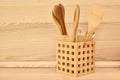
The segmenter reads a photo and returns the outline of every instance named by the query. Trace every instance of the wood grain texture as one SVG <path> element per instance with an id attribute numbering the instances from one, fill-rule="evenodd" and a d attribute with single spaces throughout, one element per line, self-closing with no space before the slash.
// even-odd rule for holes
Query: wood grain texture
<path id="1" fill-rule="evenodd" d="M 32 6 L 34 5 L 28 6 L 23 6 L 7 5 L 6 6 L 4 5 L 5 6 L 0 5 L 0 23 L 2 24 L 6 23 L 19 22 L 17 23 L 24 22 L 34 22 L 49 23 L 53 23 L 52 18 L 52 13 L 53 5 L 51 4 L 52 5 L 48 5 L 42 4 L 44 5 L 38 5 L 34 6 L 36 5 Z M 103 22 L 120 22 L 120 15 L 119 17 L 120 12 L 119 7 L 120 9 L 120 5 L 109 5 L 108 3 L 105 5 L 101 5 L 103 4 L 99 5 L 104 9 L 105 13 L 103 20 Z M 72 3 L 69 5 L 65 5 L 66 12 L 65 17 L 65 19 L 66 17 L 65 22 L 69 23 L 73 22 L 73 18 L 75 5 L 72 5 Z M 83 4 L 85 5 L 80 5 L 81 9 L 80 23 L 81 22 L 83 22 L 84 23 L 88 21 L 88 16 L 90 8 L 92 4 L 91 5 L 87 5 Z M 80 3 L 82 2 L 77 2 Z"/>
<path id="2" fill-rule="evenodd" d="M 51 61 L 55 60 L 55 45 L 56 41 L 59 36 L 57 31 L 55 25 L 54 25 L 50 23 L 22 23 L 20 24 L 14 23 L 6 25 L 3 26 L 0 26 L 0 61 L 38 61 Z M 96 60 L 116 61 L 120 60 L 120 34 L 120 30 L 119 32 L 120 26 L 119 28 L 120 23 L 102 23 L 96 33 Z M 82 30 L 84 34 L 87 29 L 87 24 L 85 23 L 84 23 L 79 26 Z M 72 33 L 71 27 L 72 29 L 72 24 L 67 24 L 67 27 L 70 35 L 71 31 Z"/>
<path id="3" fill-rule="evenodd" d="M 1 61 L 0 64 L 0 68 L 55 68 L 56 66 L 56 61 Z M 120 61 L 96 61 L 95 63 L 95 67 L 100 68 L 120 68 Z"/>
<path id="4" fill-rule="evenodd" d="M 58 33 L 54 26 L 55 26 L 53 23 L 51 11 L 52 11 L 53 5 L 58 4 L 58 2 L 63 4 L 64 6 L 65 4 L 66 12 L 66 19 L 67 27 L 69 31 L 69 35 L 70 34 L 72 30 L 71 30 L 73 19 L 74 9 L 76 4 L 79 4 L 81 8 L 80 27 L 84 33 L 86 32 L 87 28 L 88 15 L 89 11 L 91 5 L 94 4 L 98 5 L 104 8 L 105 12 L 105 14 L 104 18 L 100 27 L 96 33 L 96 60 L 111 61 L 119 61 L 120 59 L 120 34 L 120 30 L 119 32 L 120 26 L 120 15 L 119 17 L 120 11 L 120 0 L 83 0 L 69 0 L 71 1 L 65 0 L 51 0 L 53 1 L 45 0 L 0 0 L 0 61 L 19 61 L 55 61 L 55 43 L 57 39 L 57 37 L 59 37 Z"/>
<path id="5" fill-rule="evenodd" d="M 53 1 L 45 0 L 24 0 L 26 1 L 22 0 L 16 0 L 18 1 L 14 0 L 1 0 L 0 3 L 0 5 L 5 6 L 28 6 L 43 5 L 52 5 L 60 3 L 67 5 L 73 5 L 77 4 L 84 5 L 89 5 L 93 4 L 102 5 L 119 5 L 120 3 L 119 4 L 120 1 L 118 0 L 113 0 L 115 1 L 111 0 L 102 0 L 98 1 L 94 0 L 83 0 L 85 1 L 81 0 L 75 0 L 77 1 L 72 0 L 68 1 L 62 0 L 51 0 Z"/>
<path id="6" fill-rule="evenodd" d="M 87 79 L 92 80 L 120 80 L 120 75 L 119 77 L 120 72 L 120 68 L 97 68 L 95 73 L 80 77 L 74 78 L 76 77 L 71 77 L 59 74 L 56 73 L 55 68 L 0 68 L 0 79 L 3 80 L 9 80 L 7 79 L 12 80 L 89 80 Z"/>

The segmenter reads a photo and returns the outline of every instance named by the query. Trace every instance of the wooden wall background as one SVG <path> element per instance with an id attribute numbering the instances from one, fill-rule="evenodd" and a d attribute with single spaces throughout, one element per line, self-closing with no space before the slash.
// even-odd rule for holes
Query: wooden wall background
<path id="1" fill-rule="evenodd" d="M 79 27 L 83 30 L 84 34 L 87 29 L 87 20 L 89 12 L 90 6 L 93 4 L 98 5 L 104 8 L 105 14 L 104 18 L 102 22 L 102 23 L 97 31 L 96 35 L 96 60 L 98 61 L 115 62 L 115 61 L 119 62 L 120 60 L 120 0 L 65 0 L 15 0 L 0 0 L 0 66 L 5 68 L 7 64 L 7 67 L 9 63 L 13 63 L 12 67 L 16 64 L 20 64 L 25 62 L 25 64 L 32 63 L 33 65 L 38 64 L 34 62 L 39 62 L 40 65 L 41 64 L 45 65 L 45 64 L 50 62 L 50 64 L 48 65 L 54 64 L 55 60 L 55 43 L 59 35 L 52 20 L 51 16 L 51 12 L 54 5 L 60 3 L 64 4 L 64 5 L 66 9 L 66 22 L 69 33 L 71 32 L 72 23 L 75 4 L 79 4 L 81 8 L 80 24 Z M 26 66 L 28 65 L 23 65 Z"/>

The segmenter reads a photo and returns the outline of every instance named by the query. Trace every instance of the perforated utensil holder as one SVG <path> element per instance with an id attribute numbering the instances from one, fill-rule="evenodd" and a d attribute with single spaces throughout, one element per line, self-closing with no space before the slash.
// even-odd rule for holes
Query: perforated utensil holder
<path id="1" fill-rule="evenodd" d="M 75 42 L 59 41 L 58 39 L 56 47 L 56 58 L 57 64 L 56 68 L 58 73 L 60 73 L 75 77 L 76 77 L 92 73 L 95 71 L 95 41 L 87 41 L 85 45 L 84 42 Z"/>

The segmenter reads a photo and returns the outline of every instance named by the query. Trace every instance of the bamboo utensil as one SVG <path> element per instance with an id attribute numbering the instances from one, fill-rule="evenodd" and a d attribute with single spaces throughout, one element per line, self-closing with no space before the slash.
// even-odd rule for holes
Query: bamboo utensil
<path id="1" fill-rule="evenodd" d="M 65 9 L 63 5 L 61 4 L 59 4 L 60 13 L 61 17 L 61 21 L 60 19 L 62 26 L 63 30 L 66 36 L 67 34 L 67 32 L 65 24 Z"/>
<path id="2" fill-rule="evenodd" d="M 59 13 L 58 15 L 59 11 L 59 6 L 57 5 L 56 4 L 53 8 L 52 12 L 52 16 L 54 21 L 58 28 L 61 33 L 61 35 L 65 35 L 64 34 L 62 27 L 62 26 L 58 17 L 59 17 Z"/>
<path id="3" fill-rule="evenodd" d="M 78 39 L 79 41 L 81 40 L 76 38 L 79 38 L 80 38 L 81 34 L 81 30 L 79 31 L 80 35 L 79 34 L 76 33 L 78 33 L 77 30 L 79 22 L 80 13 L 80 9 L 79 5 L 76 6 L 74 14 L 73 25 L 73 29 L 72 36 L 68 37 L 67 37 L 67 32 L 65 24 L 65 10 L 63 5 L 61 4 L 57 5 L 55 5 L 52 12 L 52 16 L 54 21 L 57 26 L 57 27 L 59 30 L 61 34 L 62 35 L 66 35 L 66 36 L 63 37 L 59 40 L 68 41 L 66 40 L 73 42 L 77 42 Z M 88 20 L 88 30 L 84 38 L 85 42 L 88 41 L 93 40 L 95 36 L 95 31 L 100 23 L 103 17 L 103 11 L 100 7 L 96 6 L 92 6 L 91 9 Z M 78 35 L 80 36 L 78 37 L 77 35 Z M 83 38 L 82 36 L 82 38 L 81 41 Z"/>
<path id="4" fill-rule="evenodd" d="M 56 25 L 56 26 L 60 32 L 61 35 L 64 35 L 63 31 L 59 22 L 55 16 L 52 10 L 52 17 Z"/>
<path id="5" fill-rule="evenodd" d="M 57 5 L 55 5 L 53 11 L 53 13 L 59 23 L 60 23 L 63 34 L 63 35 L 67 35 L 66 27 L 65 24 L 64 20 L 65 14 L 64 6 L 61 4 Z"/>
<path id="6" fill-rule="evenodd" d="M 91 38 L 93 34 L 98 27 L 98 26 L 100 23 L 103 17 L 104 12 L 103 11 L 100 7 L 96 6 L 92 6 L 88 20 L 88 30 L 85 40 L 85 42 L 91 40 Z"/>
<path id="7" fill-rule="evenodd" d="M 79 22 L 80 10 L 80 8 L 78 4 L 75 9 L 73 22 L 73 30 L 72 37 L 73 35 L 72 40 L 73 42 L 77 41 L 75 40 L 76 38 L 77 30 Z"/>
<path id="8" fill-rule="evenodd" d="M 63 5 L 61 4 L 59 4 L 60 7 L 62 11 L 62 15 L 64 20 L 65 20 L 65 9 Z"/>

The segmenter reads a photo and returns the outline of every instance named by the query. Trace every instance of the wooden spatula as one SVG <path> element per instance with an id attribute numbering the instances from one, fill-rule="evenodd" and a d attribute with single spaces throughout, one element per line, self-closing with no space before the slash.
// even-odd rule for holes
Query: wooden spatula
<path id="1" fill-rule="evenodd" d="M 97 6 L 92 6 L 90 12 L 90 14 L 88 20 L 88 30 L 85 40 L 85 42 L 91 40 L 91 38 L 93 34 L 98 27 L 98 26 L 101 22 L 103 18 L 104 13 L 103 9 Z"/>
<path id="2" fill-rule="evenodd" d="M 75 42 L 77 31 L 78 26 L 79 22 L 80 10 L 80 8 L 78 4 L 75 9 L 73 22 L 73 30 L 72 37 L 72 41 Z"/>

